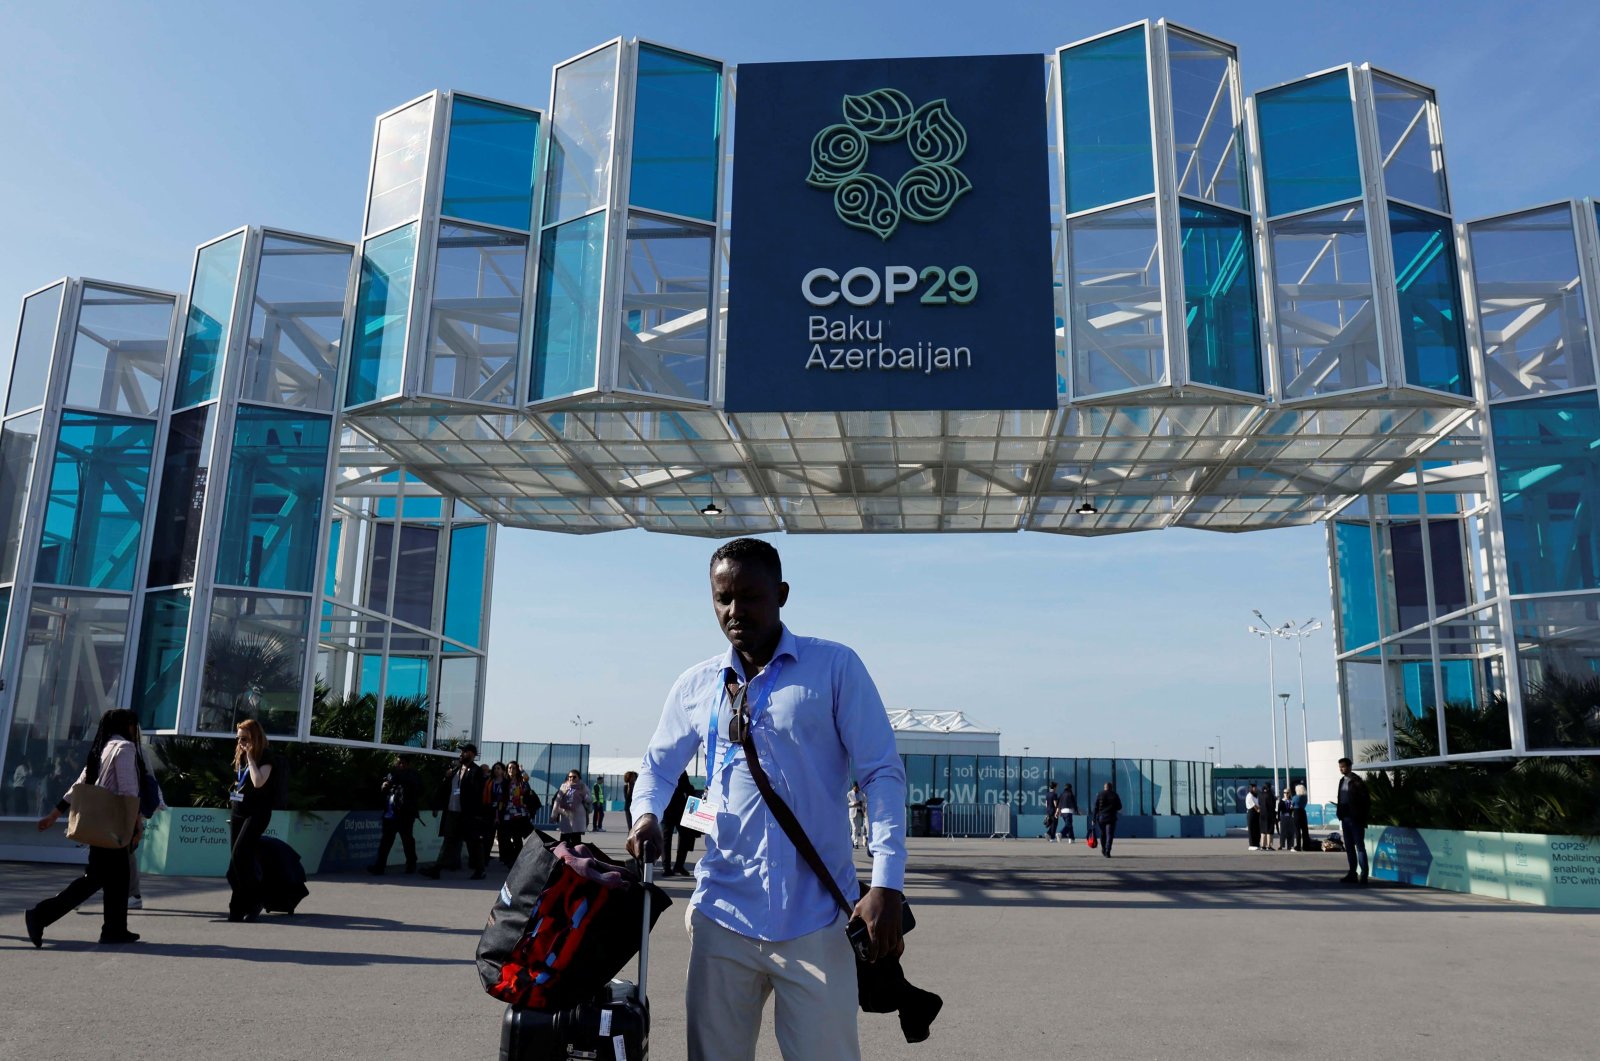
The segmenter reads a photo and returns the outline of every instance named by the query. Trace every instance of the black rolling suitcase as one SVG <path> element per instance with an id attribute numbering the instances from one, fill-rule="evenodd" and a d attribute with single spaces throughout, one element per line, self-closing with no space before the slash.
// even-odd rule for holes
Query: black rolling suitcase
<path id="1" fill-rule="evenodd" d="M 647 992 L 648 956 L 651 924 L 649 888 L 645 892 L 636 983 L 618 979 L 610 980 L 601 996 L 565 1009 L 546 1011 L 507 1006 L 503 1019 L 499 1061 L 648 1061 L 649 1015 Z M 642 878 L 647 885 L 653 881 L 653 863 L 646 862 Z"/>
<path id="2" fill-rule="evenodd" d="M 273 837 L 265 836 L 259 840 L 258 854 L 261 871 L 260 899 L 265 910 L 293 914 L 301 901 L 308 897 L 307 876 L 300 856 L 288 843 Z"/>

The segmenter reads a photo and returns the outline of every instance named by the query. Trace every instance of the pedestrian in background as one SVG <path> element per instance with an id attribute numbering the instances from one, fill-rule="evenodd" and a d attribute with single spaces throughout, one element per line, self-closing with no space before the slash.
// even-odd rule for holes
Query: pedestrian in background
<path id="1" fill-rule="evenodd" d="M 1101 792 L 1097 796 L 1092 811 L 1095 828 L 1098 830 L 1102 856 L 1109 858 L 1117 826 L 1118 818 L 1123 805 L 1112 783 L 1108 781 Z"/>
<path id="2" fill-rule="evenodd" d="M 624 806 L 625 820 L 630 834 L 632 829 L 633 817 L 631 808 L 634 786 L 638 776 L 638 771 L 629 771 L 624 774 Z"/>
<path id="3" fill-rule="evenodd" d="M 420 811 L 422 785 L 420 775 L 410 767 L 408 757 L 402 754 L 394 757 L 391 767 L 380 783 L 380 793 L 383 799 L 382 832 L 375 862 L 368 867 L 368 873 L 383 875 L 396 837 L 400 839 L 405 859 L 404 872 L 410 874 L 417 870 L 417 857 L 413 828 Z"/>
<path id="4" fill-rule="evenodd" d="M 593 806 L 593 827 L 595 831 L 603 831 L 603 819 L 606 807 L 603 780 L 603 776 L 596 776 L 591 791 L 591 795 Z"/>
<path id="5" fill-rule="evenodd" d="M 1254 851 L 1260 850 L 1261 819 L 1261 801 L 1256 782 L 1250 782 L 1244 801 L 1246 812 L 1249 850 Z"/>
<path id="6" fill-rule="evenodd" d="M 518 762 L 513 760 L 507 767 L 507 803 L 498 839 L 501 862 L 508 867 L 514 864 L 521 852 L 526 838 L 532 831 L 532 817 L 542 805 L 538 797 L 532 790 Z"/>
<path id="7" fill-rule="evenodd" d="M 510 787 L 505 763 L 497 762 L 491 766 L 484 784 L 483 843 L 485 864 L 503 826 L 508 808 Z M 501 860 L 505 865 L 506 854 L 503 848 L 498 852 Z"/>
<path id="8" fill-rule="evenodd" d="M 1272 785 L 1270 783 L 1262 787 L 1259 797 L 1259 825 L 1260 833 L 1259 848 L 1264 851 L 1273 851 L 1276 816 L 1276 799 Z"/>
<path id="9" fill-rule="evenodd" d="M 1368 856 L 1364 844 L 1364 835 L 1370 812 L 1370 794 L 1365 781 L 1352 770 L 1352 761 L 1348 758 L 1340 758 L 1337 763 L 1341 774 L 1337 798 L 1337 812 L 1349 868 L 1340 882 L 1366 884 L 1369 876 Z"/>
<path id="10" fill-rule="evenodd" d="M 1293 814 L 1296 833 L 1298 850 L 1309 852 L 1312 848 L 1307 811 L 1308 802 L 1306 785 L 1302 783 L 1297 786 L 1292 802 Z"/>
<path id="11" fill-rule="evenodd" d="M 89 847 L 86 870 L 60 893 L 37 904 L 23 915 L 27 936 L 36 948 L 42 947 L 43 930 L 99 891 L 103 893 L 103 919 L 99 943 L 111 945 L 135 942 L 141 937 L 127 929 L 130 846 L 117 848 Z M 77 783 L 91 783 L 114 794 L 139 798 L 141 761 L 139 756 L 137 714 L 125 709 L 111 709 L 102 715 L 84 768 Z M 49 830 L 70 807 L 65 795 L 52 810 L 37 821 L 40 833 Z M 143 820 L 136 815 L 132 844 L 142 836 Z"/>
<path id="12" fill-rule="evenodd" d="M 1050 781 L 1044 798 L 1045 822 L 1047 833 L 1047 842 L 1053 843 L 1057 842 L 1057 828 L 1060 809 L 1060 799 L 1055 781 Z"/>
<path id="13" fill-rule="evenodd" d="M 238 725 L 233 765 L 236 781 L 230 792 L 232 849 L 227 878 L 232 889 L 228 917 L 229 922 L 255 922 L 263 910 L 261 894 L 262 876 L 259 854 L 259 842 L 271 820 L 273 801 L 269 786 L 274 770 L 274 762 L 264 730 L 255 719 L 247 719 Z"/>
<path id="14" fill-rule="evenodd" d="M 661 822 L 664 837 L 662 846 L 663 876 L 688 875 L 685 864 L 688 853 L 694 849 L 697 835 L 695 831 L 680 826 L 688 798 L 700 796 L 701 791 L 695 788 L 686 771 L 680 773 L 675 789 L 662 813 Z M 671 845 L 676 834 L 677 854 L 673 861 Z"/>
<path id="15" fill-rule="evenodd" d="M 1294 850 L 1296 846 L 1295 841 L 1297 833 L 1294 819 L 1292 798 L 1287 788 L 1278 800 L 1277 806 L 1279 846 L 1283 850 Z"/>
<path id="16" fill-rule="evenodd" d="M 452 764 L 444 779 L 447 796 L 440 822 L 441 847 L 438 858 L 432 866 L 421 871 L 423 876 L 438 880 L 443 869 L 459 869 L 461 849 L 465 844 L 472 880 L 483 879 L 486 860 L 482 838 L 484 813 L 483 806 L 484 771 L 476 763 L 476 745 L 467 742 L 460 747 L 458 760 Z"/>
<path id="17" fill-rule="evenodd" d="M 860 849 L 867 841 L 867 810 L 865 797 L 860 788 L 858 782 L 852 781 L 851 789 L 847 795 L 847 799 L 852 829 L 852 849 Z"/>
<path id="18" fill-rule="evenodd" d="M 168 809 L 154 771 L 150 770 L 144 755 L 142 740 L 142 731 L 136 722 L 134 741 L 140 788 L 140 815 L 147 823 L 159 811 Z M 141 876 L 138 867 L 137 849 L 145 831 L 142 827 L 129 849 L 129 890 L 127 906 L 129 910 L 142 910 Z M 58 772 L 64 776 L 65 771 L 59 768 L 62 761 L 58 756 L 56 761 L 57 769 L 52 771 L 52 780 L 56 778 Z"/>
<path id="19" fill-rule="evenodd" d="M 1075 842 L 1075 817 L 1079 812 L 1074 790 L 1071 783 L 1064 783 L 1060 800 L 1061 829 L 1066 843 L 1071 844 Z"/>
<path id="20" fill-rule="evenodd" d="M 568 843 L 580 842 L 588 822 L 591 809 L 591 796 L 577 769 L 569 771 L 566 779 L 554 798 L 554 815 L 561 840 Z"/>

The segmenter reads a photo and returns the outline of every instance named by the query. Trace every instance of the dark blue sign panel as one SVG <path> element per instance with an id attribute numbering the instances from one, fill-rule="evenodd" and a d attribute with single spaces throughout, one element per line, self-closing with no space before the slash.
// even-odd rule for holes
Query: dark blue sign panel
<path id="1" fill-rule="evenodd" d="M 740 65 L 738 78 L 725 408 L 731 412 L 896 410 L 1049 409 L 1057 404 L 1044 65 L 1038 54 Z"/>

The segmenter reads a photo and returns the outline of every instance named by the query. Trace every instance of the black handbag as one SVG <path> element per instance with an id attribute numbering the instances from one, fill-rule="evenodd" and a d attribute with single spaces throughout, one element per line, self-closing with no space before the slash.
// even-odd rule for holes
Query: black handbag
<path id="1" fill-rule="evenodd" d="M 929 1037 L 931 1024 L 944 1004 L 940 996 L 913 986 L 906 979 L 898 957 L 887 957 L 871 963 L 863 960 L 857 952 L 858 1005 L 863 1011 L 881 1013 L 897 1012 L 907 1042 L 921 1042 Z M 795 848 L 830 893 L 848 920 L 852 918 L 854 907 L 845 897 L 790 807 L 776 792 L 759 759 L 749 726 L 744 725 L 740 742 L 746 754 L 747 765 L 764 801 Z M 901 930 L 903 936 L 916 926 L 909 902 L 901 902 Z M 733 712 L 737 718 L 742 706 L 743 689 L 734 697 Z M 861 895 L 870 889 L 862 884 Z"/>

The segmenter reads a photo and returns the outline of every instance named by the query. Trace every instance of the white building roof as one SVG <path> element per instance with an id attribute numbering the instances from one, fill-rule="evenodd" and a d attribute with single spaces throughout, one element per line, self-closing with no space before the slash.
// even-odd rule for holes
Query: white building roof
<path id="1" fill-rule="evenodd" d="M 909 710 L 895 710 L 888 713 L 892 728 L 898 734 L 906 733 L 992 735 L 998 738 L 1000 731 L 972 721 L 961 711 L 935 712 L 921 712 Z"/>

